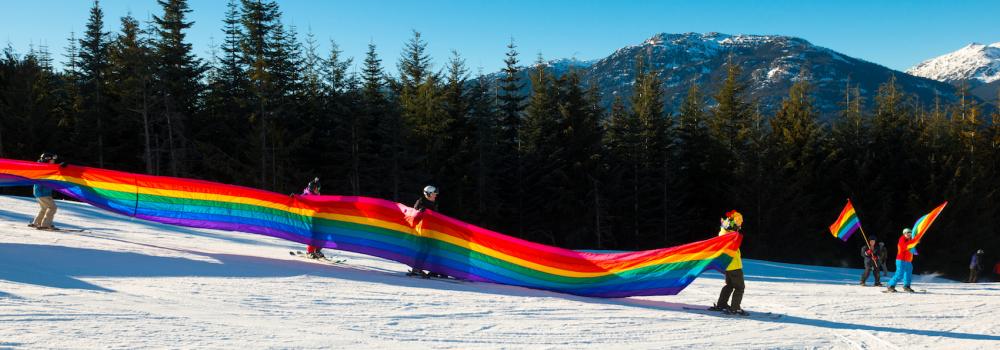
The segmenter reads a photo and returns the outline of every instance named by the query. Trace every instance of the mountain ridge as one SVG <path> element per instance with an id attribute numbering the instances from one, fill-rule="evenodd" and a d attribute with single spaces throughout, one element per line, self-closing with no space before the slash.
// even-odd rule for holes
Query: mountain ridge
<path id="1" fill-rule="evenodd" d="M 545 61 L 547 68 L 558 76 L 576 68 L 584 81 L 597 83 L 602 95 L 602 105 L 608 107 L 616 96 L 629 97 L 635 72 L 635 57 L 643 56 L 647 67 L 658 71 L 664 87 L 665 103 L 669 111 L 676 111 L 691 84 L 697 84 L 710 94 L 725 77 L 724 65 L 731 59 L 742 67 L 744 80 L 748 87 L 746 98 L 759 102 L 762 113 L 771 114 L 777 109 L 793 83 L 799 79 L 809 79 L 813 84 L 814 103 L 823 120 L 829 120 L 838 114 L 847 85 L 857 87 L 869 108 L 880 85 L 894 77 L 903 90 L 914 96 L 917 102 L 929 107 L 937 97 L 946 103 L 958 100 L 957 88 L 951 84 L 909 74 L 813 44 L 806 39 L 785 35 L 727 34 L 717 32 L 699 33 L 689 32 L 680 34 L 658 33 L 638 44 L 625 46 L 604 57 L 573 64 L 564 60 Z M 530 90 L 528 74 L 535 69 L 530 65 L 521 71 L 525 87 L 522 93 L 527 94 Z M 497 72 L 485 77 L 490 81 L 496 81 L 502 73 Z"/>

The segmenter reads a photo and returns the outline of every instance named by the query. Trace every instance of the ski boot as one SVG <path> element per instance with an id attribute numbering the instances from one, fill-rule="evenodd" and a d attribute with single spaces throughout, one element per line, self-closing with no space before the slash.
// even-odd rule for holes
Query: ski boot
<path id="1" fill-rule="evenodd" d="M 709 311 L 716 311 L 727 312 L 730 308 L 729 306 L 724 304 L 720 306 L 721 305 L 716 304 L 708 308 Z"/>
<path id="2" fill-rule="evenodd" d="M 896 293 L 897 291 L 894 286 L 889 286 L 888 288 L 887 286 L 886 292 L 892 293 Z"/>
<path id="3" fill-rule="evenodd" d="M 745 316 L 749 316 L 750 314 L 742 309 L 741 308 L 737 308 L 735 309 L 730 309 L 726 311 L 723 312 L 730 315 Z"/>
<path id="4" fill-rule="evenodd" d="M 422 270 L 416 269 L 411 269 L 407 274 L 407 276 L 418 276 L 426 279 L 431 277 L 427 274 L 427 273 Z"/>
<path id="5" fill-rule="evenodd" d="M 915 293 L 915 291 L 908 286 L 904 286 L 903 289 L 903 291 L 913 293 Z"/>

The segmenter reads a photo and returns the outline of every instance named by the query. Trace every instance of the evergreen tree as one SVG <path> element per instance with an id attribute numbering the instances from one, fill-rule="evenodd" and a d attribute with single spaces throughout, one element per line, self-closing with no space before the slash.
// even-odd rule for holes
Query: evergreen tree
<path id="1" fill-rule="evenodd" d="M 442 156 L 444 167 L 438 183 L 453 189 L 444 209 L 454 217 L 463 218 L 472 217 L 476 212 L 474 204 L 476 186 L 475 182 L 476 164 L 476 134 L 475 125 L 471 115 L 470 98 L 470 88 L 468 82 L 468 70 L 465 65 L 465 61 L 457 51 L 452 51 L 452 57 L 448 60 L 446 78 L 442 87 L 442 107 L 445 113 L 445 143 Z"/>
<path id="2" fill-rule="evenodd" d="M 79 79 L 81 86 L 80 90 L 82 99 L 82 122 L 78 124 L 80 128 L 77 134 L 82 142 L 76 143 L 87 145 L 90 151 L 84 154 L 94 156 L 98 167 L 105 167 L 105 129 L 104 124 L 106 116 L 110 114 L 107 101 L 107 81 L 106 77 L 109 68 L 108 55 L 108 33 L 104 32 L 103 17 L 103 11 L 100 7 L 99 2 L 95 0 L 91 8 L 86 31 L 84 36 L 80 41 L 80 74 Z M 85 159 L 83 154 L 73 154 L 74 158 Z"/>
<path id="3" fill-rule="evenodd" d="M 196 171 L 203 176 L 225 182 L 232 182 L 244 184 L 253 184 L 256 172 L 247 150 L 251 145 L 244 137 L 254 133 L 247 121 L 247 115 L 251 114 L 249 95 L 248 67 L 245 63 L 241 44 L 247 40 L 241 20 L 241 7 L 235 0 L 230 0 L 227 4 L 227 9 L 223 23 L 224 40 L 221 46 L 221 56 L 214 59 L 215 65 L 208 72 L 202 108 L 194 136 L 201 165 Z"/>
<path id="4" fill-rule="evenodd" d="M 803 223 L 822 227 L 823 221 L 811 214 L 819 211 L 816 203 L 822 202 L 816 198 L 825 198 L 830 195 L 815 181 L 822 175 L 821 166 L 824 160 L 823 133 L 818 121 L 818 114 L 813 103 L 812 86 L 807 75 L 803 72 L 793 84 L 774 117 L 770 119 L 770 133 L 765 137 L 766 151 L 754 164 L 761 164 L 761 173 L 753 177 L 758 180 L 756 187 L 759 193 L 755 197 L 756 206 L 754 211 L 758 214 L 755 226 L 759 232 L 767 232 L 777 237 L 793 238 L 799 234 Z M 788 217 L 803 218 L 795 222 L 789 222 Z M 819 239 L 809 239 L 813 243 L 819 243 Z M 804 258 L 806 253 L 795 257 Z"/>
<path id="5" fill-rule="evenodd" d="M 709 180 L 714 169 L 709 168 L 709 155 L 715 144 L 710 134 L 706 102 L 698 85 L 692 82 L 680 107 L 677 119 L 676 136 L 674 150 L 676 187 L 680 189 L 674 199 L 680 205 L 682 217 L 689 218 L 678 226 L 692 228 L 685 231 L 690 235 L 679 238 L 684 241 L 696 240 L 700 234 L 714 229 L 714 222 L 707 222 L 702 218 L 711 217 L 717 214 L 711 212 L 713 202 L 704 195 L 710 193 L 712 184 Z"/>
<path id="6" fill-rule="evenodd" d="M 323 174 L 350 174 L 352 139 L 351 129 L 353 119 L 357 117 L 357 103 L 358 97 L 356 79 L 348 73 L 348 69 L 351 65 L 352 59 L 343 57 L 343 53 L 335 41 L 331 40 L 330 45 L 330 51 L 326 59 L 322 60 L 323 85 L 326 90 L 323 95 L 325 99 L 322 111 L 322 117 L 317 120 L 315 127 L 318 134 L 315 140 L 315 149 L 322 150 L 321 157 L 324 161 L 321 167 Z M 331 193 L 352 193 L 351 176 L 335 176 L 323 182 Z"/>
<path id="7" fill-rule="evenodd" d="M 474 188 L 473 192 L 475 213 L 469 218 L 484 227 L 494 228 L 500 225 L 500 216 L 499 205 L 501 196 L 499 192 L 499 180 L 507 175 L 499 171 L 500 158 L 498 153 L 499 127 L 498 116 L 492 90 L 481 72 L 469 87 L 467 98 L 469 109 L 469 121 L 474 129 L 474 157 L 470 166 L 475 178 Z"/>
<path id="8" fill-rule="evenodd" d="M 117 101 L 115 114 L 120 117 L 115 129 L 119 132 L 112 135 L 116 141 L 110 149 L 113 153 L 111 157 L 117 159 L 121 169 L 142 169 L 148 174 L 153 174 L 152 142 L 154 127 L 152 117 L 153 99 L 153 78 L 152 51 L 148 43 L 142 36 L 138 21 L 129 15 L 121 19 L 122 32 L 111 45 L 109 61 L 112 68 L 110 75 L 110 91 L 115 97 Z M 141 161 L 145 167 L 140 168 L 137 161 Z M 138 134 L 135 130 L 141 130 Z"/>
<path id="9" fill-rule="evenodd" d="M 190 43 L 185 42 L 185 31 L 192 26 L 193 22 L 186 21 L 185 17 L 190 11 L 186 0 L 157 0 L 163 11 L 163 16 L 153 16 L 153 21 L 156 25 L 157 39 L 155 44 L 158 63 L 156 70 L 161 99 L 163 118 L 166 123 L 167 141 L 170 175 L 175 176 L 185 175 L 187 164 L 187 149 L 189 141 L 189 133 L 187 127 L 194 113 L 202 87 L 200 80 L 205 69 L 200 60 L 194 56 Z"/>
<path id="10" fill-rule="evenodd" d="M 259 171 L 257 181 L 259 187 L 264 187 L 275 182 L 272 170 L 273 166 L 269 162 L 269 151 L 275 147 L 269 145 L 268 139 L 272 126 L 270 122 L 270 117 L 273 113 L 274 81 L 272 69 L 268 60 L 273 50 L 273 32 L 282 25 L 277 21 L 279 15 L 277 4 L 271 1 L 265 2 L 258 0 L 242 0 L 242 13 L 241 20 L 244 30 L 243 40 L 240 45 L 242 53 L 243 64 L 247 67 L 250 107 L 249 121 L 258 137 L 250 146 L 254 151 L 258 160 Z"/>
<path id="11" fill-rule="evenodd" d="M 916 176 L 921 176 L 915 169 L 922 166 L 912 150 L 914 136 L 913 125 L 913 112 L 907 102 L 907 97 L 896 82 L 894 75 L 886 82 L 881 84 L 874 99 L 874 111 L 872 119 L 872 162 L 879 165 L 869 180 L 873 192 L 861 194 L 865 197 L 876 198 L 876 206 L 865 211 L 878 215 L 867 220 L 876 223 L 876 231 L 900 231 L 895 227 L 890 227 L 887 223 L 897 220 L 901 221 L 907 212 L 918 212 L 926 209 L 908 208 L 915 205 L 907 197 L 908 188 Z M 903 182 L 898 179 L 909 179 Z"/>
<path id="12" fill-rule="evenodd" d="M 420 32 L 414 31 L 413 36 L 405 46 L 398 64 L 400 75 L 398 84 L 395 89 L 399 97 L 399 106 L 405 133 L 394 131 L 386 136 L 392 143 L 392 153 L 397 169 L 400 165 L 410 171 L 406 177 L 414 183 L 406 180 L 406 188 L 422 188 L 421 183 L 437 183 L 442 180 L 441 172 L 445 170 L 445 162 L 448 157 L 445 147 L 450 143 L 451 136 L 448 132 L 452 130 L 455 121 L 445 109 L 445 98 L 438 74 L 431 72 L 431 61 L 426 52 L 427 43 L 422 39 Z M 398 198 L 398 189 L 402 183 L 402 175 L 400 170 L 395 170 L 393 180 L 393 198 Z M 406 146 L 398 143 L 401 138 L 405 138 Z M 404 149 L 409 150 L 406 156 L 401 155 Z"/>
<path id="13" fill-rule="evenodd" d="M 606 155 L 607 168 L 606 189 L 608 190 L 609 224 L 612 234 L 609 238 L 613 246 L 621 248 L 635 248 L 640 236 L 637 197 L 638 161 L 637 157 L 639 124 L 635 114 L 629 111 L 620 95 L 616 95 L 611 107 L 603 142 Z"/>
<path id="14" fill-rule="evenodd" d="M 635 77 L 631 99 L 631 105 L 636 123 L 636 147 L 633 157 L 633 207 L 636 211 L 635 225 L 638 235 L 636 243 L 638 247 L 663 244 L 669 238 L 668 223 L 673 221 L 672 211 L 667 209 L 673 205 L 667 201 L 670 192 L 671 178 L 668 159 L 670 148 L 671 120 L 667 118 L 664 103 L 662 82 L 659 77 L 659 72 L 646 67 L 644 57 L 640 56 L 636 58 Z"/>
<path id="15" fill-rule="evenodd" d="M 368 193 L 376 193 L 378 183 L 385 183 L 384 175 L 390 171 L 378 170 L 375 166 L 385 168 L 385 164 L 389 164 L 389 170 L 398 169 L 398 159 L 395 152 L 386 157 L 380 148 L 387 142 L 392 145 L 399 140 L 386 139 L 387 131 L 398 130 L 397 119 L 388 117 L 389 103 L 384 91 L 386 84 L 381 62 L 375 50 L 375 45 L 370 43 L 365 57 L 361 78 L 361 113 L 351 121 L 352 134 L 352 184 L 357 194 Z M 376 170 L 368 171 L 369 166 Z"/>
<path id="16" fill-rule="evenodd" d="M 598 217 L 600 208 L 599 198 L 595 199 L 597 187 L 592 184 L 597 179 L 601 140 L 599 125 L 600 112 L 592 107 L 600 98 L 595 89 L 584 91 L 578 70 L 572 69 L 558 80 L 560 100 L 558 104 L 559 119 L 561 132 L 557 139 L 563 150 L 563 156 L 561 161 L 564 165 L 566 178 L 559 184 L 562 188 L 557 191 L 552 198 L 558 205 L 559 220 L 557 230 L 562 236 L 558 242 L 562 246 L 584 247 L 593 244 L 588 240 L 593 239 L 600 225 L 593 226 L 581 224 L 581 218 Z"/>
<path id="17" fill-rule="evenodd" d="M 0 56 L 0 119 L 0 157 L 30 159 L 45 151 L 68 150 L 71 143 L 61 142 L 59 124 L 61 105 L 58 92 L 58 78 L 51 70 L 46 68 L 39 53 L 33 51 L 23 56 L 16 54 L 9 43 Z"/>
<path id="18" fill-rule="evenodd" d="M 754 113 L 753 105 L 747 101 L 746 93 L 747 87 L 741 76 L 742 72 L 738 64 L 731 55 L 725 66 L 725 78 L 714 95 L 716 105 L 712 108 L 708 126 L 715 144 L 719 145 L 709 149 L 709 167 L 715 170 L 711 179 L 710 192 L 702 194 L 715 201 L 712 211 L 719 212 L 734 208 L 745 208 L 751 204 L 740 200 L 743 196 L 742 191 L 749 190 L 745 183 L 752 182 L 744 176 L 750 174 L 745 157 L 750 154 L 750 133 L 752 132 Z"/>
<path id="19" fill-rule="evenodd" d="M 520 198 L 522 211 L 519 215 L 519 224 L 523 226 L 528 239 L 541 240 L 551 244 L 557 241 L 555 235 L 558 229 L 553 226 L 551 220 L 557 217 L 559 203 L 552 199 L 559 194 L 566 179 L 566 169 L 564 159 L 564 145 L 560 144 L 559 136 L 562 123 L 558 109 L 559 93 L 554 78 L 547 70 L 545 63 L 540 56 L 536 62 L 530 78 L 532 91 L 531 98 L 525 110 L 525 115 L 519 138 L 522 143 L 522 158 L 524 181 L 523 185 L 524 195 Z"/>
<path id="20" fill-rule="evenodd" d="M 501 207 L 502 216 L 510 220 L 511 224 L 500 229 L 520 235 L 524 234 L 523 220 L 520 215 L 523 211 L 524 184 L 520 132 L 526 96 L 522 95 L 524 84 L 521 79 L 521 69 L 518 65 L 518 54 L 513 39 L 507 45 L 508 50 L 505 56 L 504 62 L 505 66 L 502 70 L 496 93 L 497 105 L 500 121 L 498 127 L 498 173 L 508 174 L 500 179 Z"/>

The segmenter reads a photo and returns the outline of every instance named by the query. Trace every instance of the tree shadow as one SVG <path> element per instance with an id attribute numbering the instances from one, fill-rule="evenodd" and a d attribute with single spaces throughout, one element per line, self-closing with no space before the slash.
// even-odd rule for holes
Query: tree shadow
<path id="1" fill-rule="evenodd" d="M 82 280 L 88 277 L 221 277 L 278 278 L 308 275 L 371 283 L 420 288 L 518 296 L 547 296 L 560 294 L 543 291 L 503 285 L 417 278 L 406 276 L 404 270 L 394 270 L 359 265 L 335 264 L 293 259 L 277 259 L 254 256 L 226 254 L 216 254 L 169 248 L 112 237 L 98 237 L 139 245 L 188 253 L 194 257 L 167 257 L 128 252 L 122 252 L 61 246 L 9 243 L 0 243 L 0 280 L 56 288 L 89 290 L 107 292 L 116 291 Z M 351 256 L 351 260 L 379 259 Z"/>
<path id="2" fill-rule="evenodd" d="M 78 289 L 112 292 L 114 291 L 82 280 L 81 277 L 184 277 L 188 276 L 209 277 L 288 277 L 306 274 L 335 277 L 336 273 L 293 261 L 270 259 L 224 254 L 198 254 L 200 259 L 155 256 L 143 254 L 61 246 L 0 243 L 0 280 L 57 288 Z"/>
<path id="3" fill-rule="evenodd" d="M 859 330 L 878 332 L 885 332 L 957 339 L 1000 341 L 1000 336 L 996 335 L 979 334 L 943 331 L 914 329 L 840 322 L 821 319 L 816 319 L 784 314 L 779 318 L 750 318 L 755 321 L 782 324 L 794 324 L 832 329 Z M 702 315 L 730 319 L 737 316 L 708 313 L 701 310 L 688 310 L 684 308 L 704 309 L 705 305 L 691 305 L 680 303 L 674 303 L 651 300 L 626 298 L 609 300 L 605 303 L 618 305 Z"/>
<path id="4" fill-rule="evenodd" d="M 86 219 L 95 219 L 101 221 L 122 221 L 159 231 L 164 231 L 233 242 L 253 245 L 284 246 L 276 243 L 270 243 L 254 238 L 241 238 L 209 232 L 200 231 L 196 229 L 144 220 L 119 214 L 84 203 L 71 201 L 60 200 L 56 202 L 61 209 L 69 207 L 68 214 Z M 114 232 L 113 231 L 123 232 L 124 230 L 111 227 L 87 227 L 59 222 L 60 211 L 56 213 L 55 226 L 66 229 L 100 231 Z M 26 214 L 0 209 L 0 217 L 18 223 L 22 222 L 26 225 L 35 218 Z M 33 204 L 35 199 L 28 197 L 6 196 L 7 198 Z M 259 236 L 265 236 L 234 231 L 218 231 Z"/>

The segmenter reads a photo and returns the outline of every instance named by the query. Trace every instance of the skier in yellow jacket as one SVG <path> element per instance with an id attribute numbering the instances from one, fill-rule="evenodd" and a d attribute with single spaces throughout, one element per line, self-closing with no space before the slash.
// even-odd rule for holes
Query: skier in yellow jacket
<path id="1" fill-rule="evenodd" d="M 709 310 L 717 311 L 744 316 L 750 315 L 741 308 L 741 303 L 745 288 L 744 275 L 742 268 L 741 252 L 738 249 L 734 258 L 727 267 L 725 273 L 725 285 L 722 289 L 718 301 L 714 306 L 709 308 Z M 721 221 L 719 236 L 730 234 L 742 235 L 741 231 L 743 220 L 742 214 L 734 210 L 726 212 L 726 216 Z M 731 303 L 728 302 L 732 296 Z"/>

